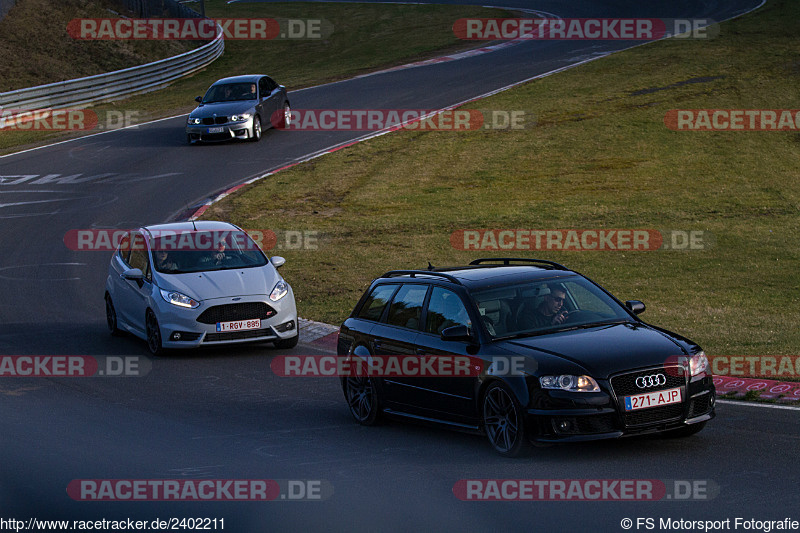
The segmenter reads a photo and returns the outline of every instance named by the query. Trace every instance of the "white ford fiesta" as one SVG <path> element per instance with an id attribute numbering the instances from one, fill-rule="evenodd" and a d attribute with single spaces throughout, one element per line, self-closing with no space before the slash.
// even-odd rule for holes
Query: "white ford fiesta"
<path id="1" fill-rule="evenodd" d="M 121 241 L 110 262 L 105 295 L 107 322 L 112 334 L 128 332 L 147 341 L 150 352 L 157 355 L 167 348 L 189 348 L 247 342 L 272 342 L 277 348 L 291 348 L 297 345 L 299 334 L 295 298 L 291 287 L 276 270 L 286 261 L 278 256 L 268 258 L 244 230 L 225 222 L 199 221 L 153 225 L 130 231 Z"/>

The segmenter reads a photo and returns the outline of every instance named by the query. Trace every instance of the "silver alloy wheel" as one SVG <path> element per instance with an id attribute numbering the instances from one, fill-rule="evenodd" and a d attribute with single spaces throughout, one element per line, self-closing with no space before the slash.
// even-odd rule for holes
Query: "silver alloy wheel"
<path id="1" fill-rule="evenodd" d="M 251 139 L 254 142 L 258 142 L 261 138 L 262 134 L 261 123 L 260 118 L 256 115 L 253 120 L 252 134 Z"/>

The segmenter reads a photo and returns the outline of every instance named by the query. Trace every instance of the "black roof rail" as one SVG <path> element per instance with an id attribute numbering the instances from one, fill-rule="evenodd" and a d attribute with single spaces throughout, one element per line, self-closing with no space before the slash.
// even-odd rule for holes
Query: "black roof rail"
<path id="1" fill-rule="evenodd" d="M 520 258 L 494 257 L 492 258 L 483 258 L 474 260 L 468 264 L 473 265 L 479 265 L 490 262 L 502 262 L 504 266 L 509 266 L 512 261 L 517 262 L 533 263 L 535 264 L 546 265 L 552 268 L 563 270 L 570 270 L 569 268 L 559 263 L 551 261 L 531 258 Z"/>
<path id="2" fill-rule="evenodd" d="M 393 270 L 387 272 L 380 277 L 383 278 L 389 278 L 399 276 L 408 275 L 414 279 L 417 275 L 428 276 L 436 276 L 444 278 L 458 285 L 463 285 L 455 276 L 441 272 L 422 270 Z"/>

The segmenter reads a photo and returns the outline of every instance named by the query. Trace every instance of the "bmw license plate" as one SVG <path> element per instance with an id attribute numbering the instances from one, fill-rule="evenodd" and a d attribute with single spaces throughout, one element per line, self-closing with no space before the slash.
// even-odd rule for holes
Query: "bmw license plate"
<path id="1" fill-rule="evenodd" d="M 252 319 L 250 320 L 245 320 L 216 323 L 216 331 L 220 332 L 239 331 L 261 329 L 261 319 Z"/>
<path id="2" fill-rule="evenodd" d="M 672 404 L 679 403 L 682 401 L 681 391 L 680 387 L 671 389 L 638 395 L 624 397 L 625 410 L 629 411 Z"/>
<path id="3" fill-rule="evenodd" d="M 218 133 L 222 133 L 224 132 L 224 128 L 222 127 L 212 127 L 207 129 L 207 133 L 211 134 Z"/>

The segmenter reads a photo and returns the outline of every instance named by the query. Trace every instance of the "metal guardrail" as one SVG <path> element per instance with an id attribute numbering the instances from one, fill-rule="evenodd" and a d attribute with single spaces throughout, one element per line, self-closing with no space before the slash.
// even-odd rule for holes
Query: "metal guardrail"
<path id="1" fill-rule="evenodd" d="M 56 109 L 73 106 L 108 102 L 124 96 L 156 90 L 164 87 L 173 81 L 203 68 L 220 56 L 224 50 L 224 39 L 222 30 L 218 25 L 218 35 L 214 40 L 194 50 L 169 58 L 147 64 L 108 73 L 12 91 L 0 94 L 0 108 L 15 110 Z M 179 5 L 179 7 L 190 12 L 192 18 L 200 17 L 198 13 Z M 143 0 L 124 0 L 136 3 Z"/>

